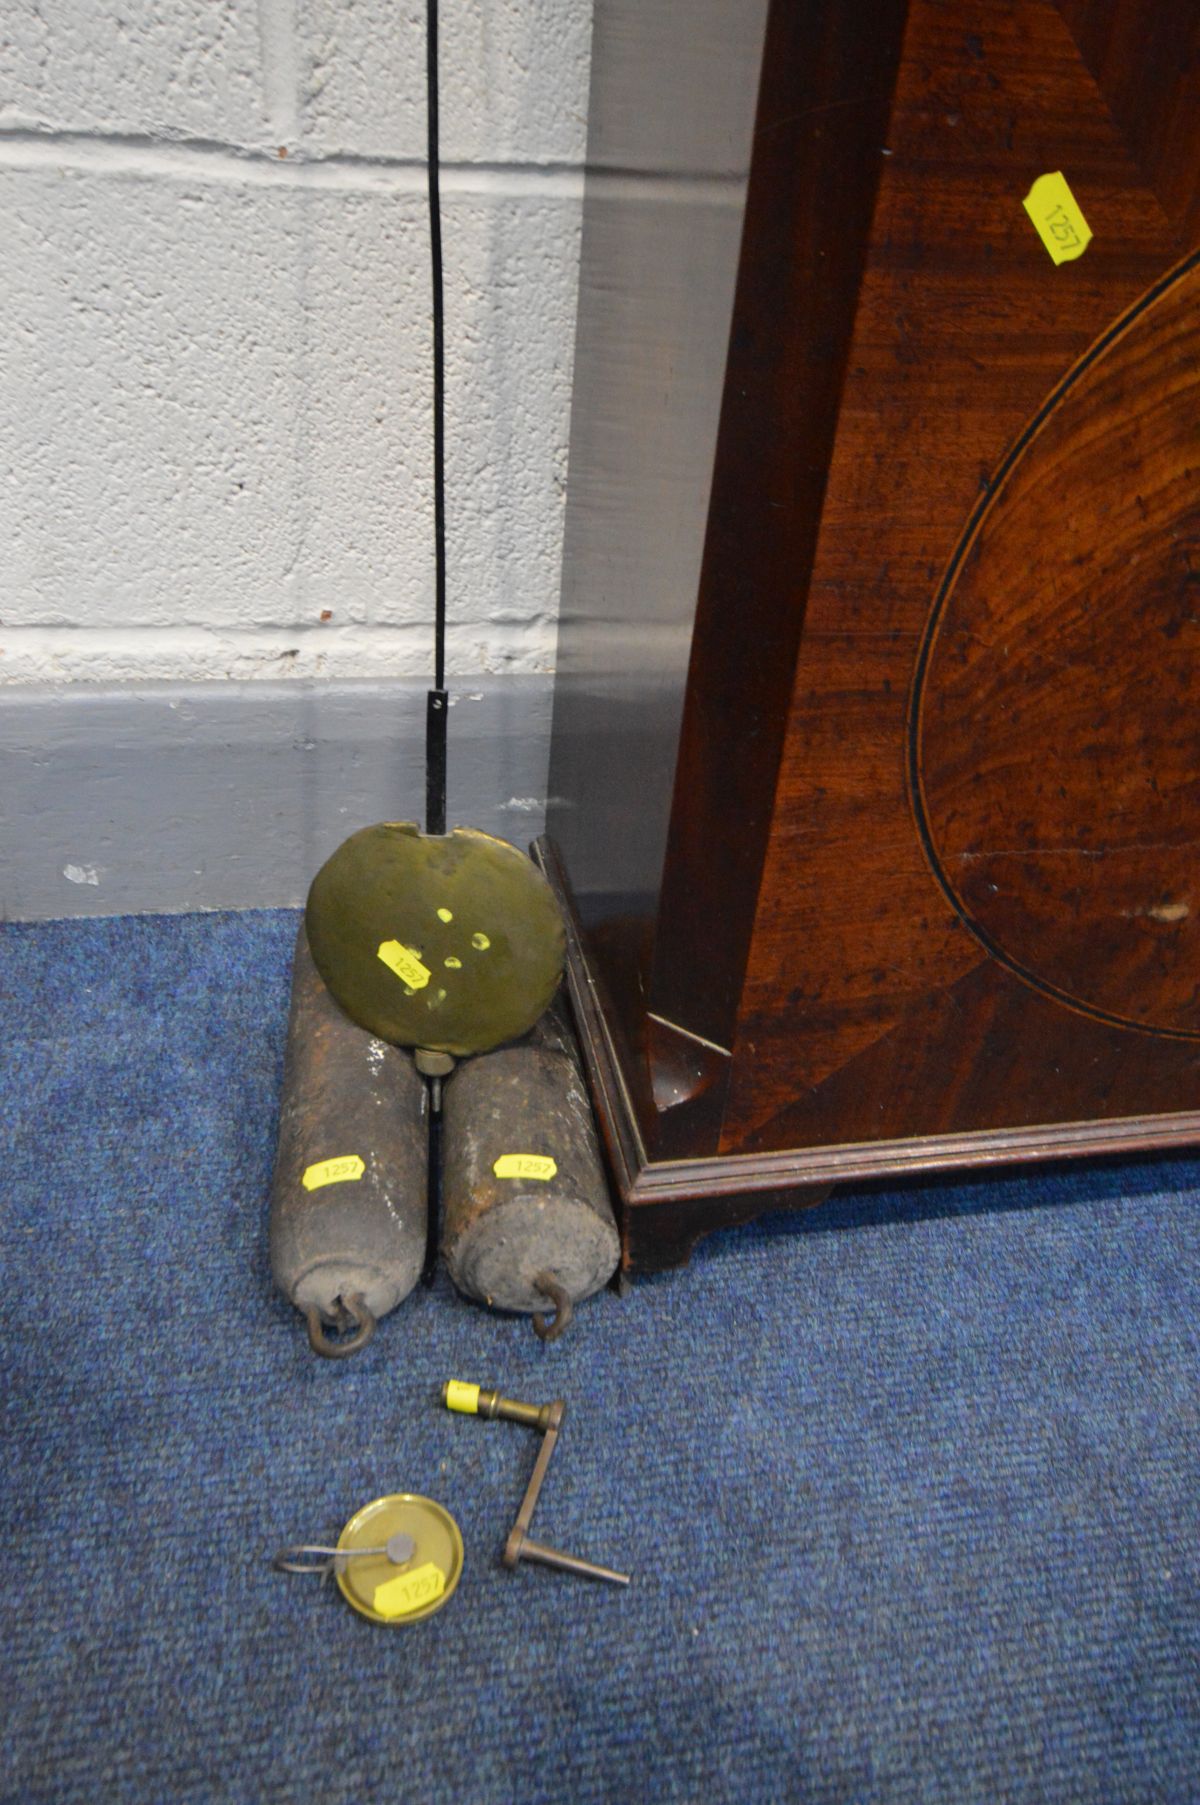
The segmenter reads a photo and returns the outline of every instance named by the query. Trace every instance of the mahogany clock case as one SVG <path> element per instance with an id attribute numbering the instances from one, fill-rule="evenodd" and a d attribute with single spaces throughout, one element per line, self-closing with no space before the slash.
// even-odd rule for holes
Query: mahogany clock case
<path id="1" fill-rule="evenodd" d="M 1180 1144 L 1200 1137 L 1200 252 L 1200 11 L 1187 0 L 851 0 L 708 9 L 708 36 L 631 55 L 638 11 L 601 0 L 596 21 L 594 187 L 587 204 L 549 829 L 579 921 L 574 960 L 592 1077 L 623 1194 L 631 1264 L 680 1258 L 695 1228 L 842 1178 L 1080 1151 Z M 701 89 L 714 143 L 686 142 L 674 190 L 619 104 L 635 78 Z M 1056 265 L 1021 204 L 1039 175 L 1062 170 L 1093 234 L 1082 257 Z M 604 135 L 629 137 L 620 192 Z"/>

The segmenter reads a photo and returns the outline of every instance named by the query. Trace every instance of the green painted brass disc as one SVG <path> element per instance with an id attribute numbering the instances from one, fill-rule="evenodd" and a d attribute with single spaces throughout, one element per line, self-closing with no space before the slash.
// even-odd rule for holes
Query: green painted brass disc
<path id="1" fill-rule="evenodd" d="M 388 1042 L 462 1056 L 489 1050 L 528 1031 L 551 1002 L 562 974 L 565 934 L 556 901 L 544 877 L 524 854 L 507 842 L 468 828 L 430 837 L 410 823 L 382 823 L 360 830 L 343 843 L 314 877 L 306 905 L 306 928 L 313 959 L 332 996 L 354 1020 Z"/>

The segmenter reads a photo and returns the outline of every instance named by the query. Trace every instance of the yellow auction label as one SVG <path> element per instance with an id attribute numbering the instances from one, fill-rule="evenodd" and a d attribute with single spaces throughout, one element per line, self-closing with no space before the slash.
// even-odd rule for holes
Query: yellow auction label
<path id="1" fill-rule="evenodd" d="M 376 955 L 391 971 L 414 990 L 424 988 L 430 981 L 431 973 L 412 950 L 395 940 L 389 940 L 380 944 Z"/>
<path id="2" fill-rule="evenodd" d="M 465 1414 L 477 1414 L 480 1389 L 479 1385 L 450 1379 L 446 1384 L 445 1393 L 445 1402 L 448 1409 Z"/>
<path id="3" fill-rule="evenodd" d="M 446 1574 L 433 1563 L 428 1562 L 412 1570 L 401 1573 L 377 1586 L 374 1591 L 372 1601 L 375 1610 L 382 1616 L 397 1618 L 406 1616 L 427 1606 L 440 1597 L 445 1590 Z"/>
<path id="4" fill-rule="evenodd" d="M 1093 235 L 1062 171 L 1042 175 L 1033 184 L 1022 204 L 1056 266 L 1082 256 Z"/>
<path id="5" fill-rule="evenodd" d="M 302 1175 L 302 1185 L 308 1192 L 330 1184 L 357 1181 L 364 1175 L 365 1164 L 359 1155 L 348 1155 L 328 1159 L 309 1165 Z"/>
<path id="6" fill-rule="evenodd" d="M 555 1159 L 550 1156 L 526 1153 L 513 1153 L 499 1156 L 494 1163 L 493 1170 L 495 1176 L 502 1179 L 532 1179 L 548 1181 L 555 1177 L 558 1169 Z"/>

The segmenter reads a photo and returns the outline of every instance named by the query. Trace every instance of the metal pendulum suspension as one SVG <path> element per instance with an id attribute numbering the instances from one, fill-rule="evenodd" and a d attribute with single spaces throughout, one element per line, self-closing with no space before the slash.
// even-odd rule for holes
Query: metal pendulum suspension
<path id="1" fill-rule="evenodd" d="M 426 721 L 426 832 L 411 822 L 380 822 L 351 834 L 318 871 L 310 887 L 296 969 L 283 1114 L 271 1223 L 273 1265 L 279 1285 L 306 1314 L 314 1351 L 335 1356 L 365 1345 L 377 1317 L 401 1299 L 423 1269 L 431 1279 L 440 1239 L 441 1091 L 458 1058 L 487 1053 L 528 1033 L 556 995 L 565 959 L 565 929 L 550 886 L 528 857 L 506 841 L 468 828 L 446 832 L 447 695 L 445 685 L 446 604 L 443 314 L 438 160 L 436 0 L 428 0 L 428 166 L 432 263 L 435 552 L 434 686 L 428 693 Z M 561 1295 L 549 1260 L 538 1306 Z M 357 1117 L 351 1108 L 356 1097 L 379 1106 Z M 413 1233 L 420 1245 L 412 1266 Z"/>
<path id="2" fill-rule="evenodd" d="M 309 892 L 305 921 L 313 961 L 331 996 L 352 1021 L 382 1041 L 409 1048 L 428 1093 L 425 1280 L 431 1283 L 441 1245 L 459 1290 L 499 1308 L 529 1312 L 542 1338 L 553 1339 L 569 1324 L 573 1304 L 600 1287 L 616 1267 L 619 1246 L 585 1091 L 570 1048 L 570 1029 L 557 1014 L 541 1022 L 559 987 L 565 956 L 565 928 L 550 885 L 528 857 L 506 842 L 472 829 L 447 830 L 446 564 L 443 287 L 438 155 L 437 0 L 427 0 L 428 174 L 432 279 L 435 573 L 434 672 L 426 709 L 426 828 L 405 822 L 380 822 L 351 835 L 316 874 Z"/>
<path id="3" fill-rule="evenodd" d="M 446 582 L 444 398 L 444 308 L 439 169 L 438 0 L 427 0 L 426 26 L 427 171 L 430 239 L 433 372 L 433 463 L 435 582 L 434 651 L 434 684 L 426 699 L 426 833 L 432 836 L 446 835 L 448 697 L 445 684 Z M 453 1056 L 419 1049 L 416 1064 L 428 1082 L 430 1104 L 426 1249 L 422 1277 L 427 1288 L 434 1283 L 440 1242 L 442 1175 L 442 1080 L 453 1068 Z"/>
<path id="4" fill-rule="evenodd" d="M 434 683 L 427 699 L 426 730 L 426 832 L 431 835 L 444 835 L 446 826 L 448 696 L 445 687 L 446 571 L 444 404 L 444 308 L 439 179 L 438 30 L 437 0 L 427 0 L 426 19 L 427 111 L 427 164 L 432 288 L 434 510 L 435 568 Z"/>

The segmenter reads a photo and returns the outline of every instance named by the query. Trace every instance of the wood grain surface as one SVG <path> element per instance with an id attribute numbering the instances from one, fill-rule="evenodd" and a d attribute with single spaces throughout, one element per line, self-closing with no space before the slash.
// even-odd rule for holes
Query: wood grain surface
<path id="1" fill-rule="evenodd" d="M 1004 6 L 913 0 L 834 448 L 742 1004 L 722 1145 L 724 1151 L 1005 1126 L 1190 1106 L 1198 1079 L 1190 1044 L 1132 1057 L 1088 1040 L 1093 1027 L 1074 1011 L 1059 1025 L 1042 1019 L 1060 1006 L 1039 998 L 969 930 L 922 844 L 907 767 L 915 672 L 939 590 L 976 508 L 1069 370 L 1191 247 L 1146 180 L 1056 5 L 1034 0 Z M 1064 171 L 1095 236 L 1080 260 L 1055 266 L 1020 204 L 1039 173 Z M 1124 458 L 1125 481 L 1138 489 L 1138 443 L 1111 420 L 1112 442 L 1097 460 Z M 1121 711 L 1125 672 L 1110 663 L 1095 705 L 1112 717 Z M 988 735 L 961 726 L 986 764 Z M 1140 635 L 1136 606 L 1125 621 L 1131 647 Z M 1056 490 L 1047 506 L 1082 506 Z M 914 1069 L 926 1074 L 919 1096 L 908 1081 Z M 1137 1074 L 1125 1089 L 1114 1065 Z M 1000 1047 L 1001 1022 L 1015 1045 Z"/>
<path id="2" fill-rule="evenodd" d="M 650 983 L 651 1009 L 661 1018 L 728 1050 L 735 1031 L 795 663 L 864 262 L 907 0 L 867 0 L 865 5 L 774 4 L 768 22 L 739 272 Z"/>
<path id="3" fill-rule="evenodd" d="M 1021 443 L 967 534 L 940 594 L 919 662 L 911 752 L 919 824 L 947 896 L 980 944 L 1030 984 L 1095 1017 L 1195 1040 L 1200 1034 L 1200 466 L 1200 272 L 1191 261 L 1078 367 Z"/>

